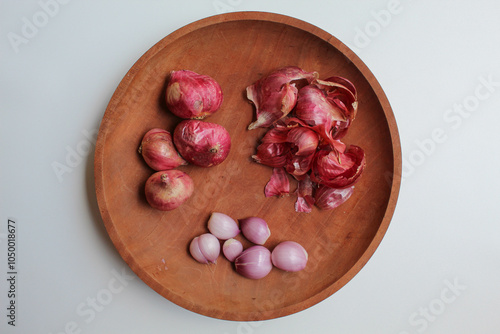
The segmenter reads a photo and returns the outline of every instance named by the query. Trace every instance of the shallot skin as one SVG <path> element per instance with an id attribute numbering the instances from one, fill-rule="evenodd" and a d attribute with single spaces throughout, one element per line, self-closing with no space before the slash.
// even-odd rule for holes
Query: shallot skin
<path id="1" fill-rule="evenodd" d="M 295 66 L 287 66 L 277 69 L 246 88 L 247 98 L 255 105 L 256 116 L 256 120 L 248 126 L 249 131 L 260 127 L 269 127 L 276 121 L 288 115 L 296 105 L 298 89 L 295 85 L 295 81 L 304 80 L 311 82 L 319 75 L 315 72 L 307 72 L 300 68 Z"/>
<path id="2" fill-rule="evenodd" d="M 177 116 L 186 119 L 202 119 L 216 112 L 220 107 L 223 101 L 223 95 L 221 87 L 212 77 L 187 70 L 171 71 L 169 82 L 166 89 L 166 103 L 169 110 Z"/>
<path id="3" fill-rule="evenodd" d="M 157 172 L 150 176 L 146 182 L 145 191 L 146 199 L 150 206 L 161 211 L 170 211 L 175 209 L 185 202 L 192 194 L 194 190 L 194 183 L 189 175 L 179 170 L 172 169 L 170 170 Z"/>
<path id="4" fill-rule="evenodd" d="M 344 188 L 355 184 L 364 169 L 366 165 L 366 162 L 364 150 L 357 146 L 352 145 L 343 152 L 336 152 L 330 148 L 319 149 L 315 156 L 312 166 L 311 178 L 313 182 L 333 188 Z"/>
<path id="5" fill-rule="evenodd" d="M 348 200 L 352 195 L 354 190 L 354 186 L 350 186 L 345 188 L 332 188 L 322 185 L 315 191 L 316 206 L 324 210 L 331 210 L 336 208 Z"/>
<path id="6" fill-rule="evenodd" d="M 175 146 L 183 158 L 190 163 L 203 167 L 210 167 L 218 165 L 226 159 L 231 149 L 231 139 L 227 130 L 221 125 L 214 123 L 205 122 L 197 120 L 184 120 L 176 126 L 173 137 Z"/>
<path id="7" fill-rule="evenodd" d="M 154 128 L 145 133 L 138 151 L 142 156 L 148 166 L 157 171 L 167 170 L 175 168 L 182 165 L 186 165 L 187 163 L 179 154 L 174 146 L 171 133 L 166 130 L 158 128 Z"/>

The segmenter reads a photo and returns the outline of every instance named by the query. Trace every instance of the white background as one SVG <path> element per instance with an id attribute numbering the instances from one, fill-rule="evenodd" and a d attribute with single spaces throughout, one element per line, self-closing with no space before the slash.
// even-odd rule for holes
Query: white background
<path id="1" fill-rule="evenodd" d="M 500 329 L 500 246 L 499 239 L 500 161 L 500 4 L 494 0 L 390 0 L 268 1 L 260 0 L 134 1 L 130 0 L 98 1 L 32 1 L 0 0 L 0 203 L 1 333 L 284 333 L 454 333 L 498 333 Z M 169 33 L 193 21 L 223 12 L 249 10 L 275 12 L 298 18 L 322 28 L 351 47 L 376 75 L 391 103 L 398 123 L 403 151 L 403 180 L 397 208 L 386 236 L 370 261 L 349 283 L 331 297 L 306 310 L 287 317 L 255 323 L 223 321 L 195 314 L 171 303 L 153 291 L 132 273 L 111 244 L 102 223 L 96 203 L 93 176 L 93 140 L 108 102 L 124 74 L 144 52 Z M 17 327 L 7 325 L 7 218 L 17 222 Z M 57 163 L 68 167 L 62 176 L 53 169 Z"/>

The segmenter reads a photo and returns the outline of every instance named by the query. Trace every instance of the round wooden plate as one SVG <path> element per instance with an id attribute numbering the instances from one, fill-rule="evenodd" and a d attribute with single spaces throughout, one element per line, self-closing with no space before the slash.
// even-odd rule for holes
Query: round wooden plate
<path id="1" fill-rule="evenodd" d="M 256 12 L 239 12 L 210 17 L 190 24 L 170 34 L 147 51 L 133 66 L 121 81 L 106 110 L 99 131 L 95 155 L 96 194 L 103 221 L 113 243 L 125 261 L 144 282 L 167 299 L 191 311 L 215 318 L 244 321 L 270 319 L 298 312 L 327 298 L 347 283 L 364 266 L 383 238 L 395 208 L 400 184 L 401 166 L 400 144 L 395 120 L 387 98 L 372 73 L 355 54 L 337 39 L 317 27 L 297 19 L 276 14 Z M 350 199 L 334 211 L 322 211 L 315 207 L 310 214 L 296 213 L 294 209 L 295 196 L 284 198 L 265 198 L 264 188 L 271 175 L 271 168 L 252 162 L 251 157 L 266 129 L 248 131 L 246 126 L 254 120 L 254 108 L 245 97 L 245 88 L 274 69 L 293 64 L 309 71 L 317 71 L 322 79 L 336 74 L 345 77 L 354 83 L 359 93 L 359 108 L 357 117 L 344 141 L 364 148 L 368 164 Z M 187 69 L 211 76 L 219 82 L 224 92 L 224 101 L 220 111 L 204 120 L 222 125 L 229 130 L 232 140 L 232 148 L 228 158 L 220 165 L 210 168 L 191 166 L 181 167 L 194 179 L 195 193 L 187 202 L 174 211 L 162 212 L 150 208 L 143 193 L 146 180 L 153 172 L 143 161 L 137 150 L 143 136 L 150 128 L 159 127 L 172 131 L 179 120 L 167 110 L 164 101 L 164 91 L 170 70 Z M 231 263 L 221 256 L 215 265 L 203 265 L 192 259 L 187 248 L 194 237 L 207 232 L 206 221 L 213 211 L 226 213 L 236 219 L 252 216 L 262 217 L 269 223 L 272 234 L 266 245 L 271 249 L 280 241 L 293 240 L 303 245 L 310 255 L 306 269 L 296 273 L 286 273 L 275 268 L 262 280 L 249 280 L 236 273 Z"/>

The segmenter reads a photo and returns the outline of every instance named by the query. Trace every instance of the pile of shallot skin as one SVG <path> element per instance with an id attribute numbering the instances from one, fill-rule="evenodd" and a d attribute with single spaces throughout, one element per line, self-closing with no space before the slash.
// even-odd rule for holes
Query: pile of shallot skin
<path id="1" fill-rule="evenodd" d="M 356 88 L 348 79 L 336 75 L 320 81 L 318 72 L 308 72 L 296 66 L 287 66 L 276 70 L 246 88 L 247 97 L 255 106 L 256 120 L 248 126 L 249 130 L 260 128 L 268 128 L 255 153 L 252 157 L 256 162 L 274 168 L 271 177 L 265 188 L 265 197 L 290 195 L 289 174 L 297 181 L 295 211 L 310 213 L 313 205 L 325 210 L 331 210 L 342 204 L 352 195 L 354 186 L 366 165 L 365 153 L 362 148 L 354 145 L 348 146 L 341 141 L 356 117 L 358 104 Z"/>

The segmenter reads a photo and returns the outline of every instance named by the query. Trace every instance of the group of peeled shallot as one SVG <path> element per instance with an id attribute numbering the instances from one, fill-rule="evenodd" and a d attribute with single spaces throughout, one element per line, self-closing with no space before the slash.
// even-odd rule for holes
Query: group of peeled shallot
<path id="1" fill-rule="evenodd" d="M 269 128 L 257 148 L 257 153 L 251 157 L 257 162 L 273 168 L 271 177 L 265 188 L 265 197 L 290 195 L 290 174 L 297 182 L 295 209 L 298 212 L 311 212 L 313 204 L 322 209 L 334 209 L 347 200 L 353 192 L 354 186 L 366 165 L 365 154 L 362 148 L 354 145 L 348 146 L 341 141 L 356 117 L 358 105 L 356 87 L 348 80 L 339 76 L 333 76 L 321 81 L 317 72 L 308 72 L 296 66 L 289 66 L 275 70 L 246 88 L 247 97 L 255 106 L 256 120 L 248 126 L 249 130 L 260 128 Z"/>
<path id="2" fill-rule="evenodd" d="M 197 261 L 204 264 L 216 264 L 221 251 L 221 242 L 223 242 L 222 251 L 226 259 L 232 262 L 237 273 L 249 279 L 261 279 L 268 275 L 274 267 L 287 272 L 295 272 L 305 269 L 308 259 L 308 253 L 299 243 L 292 241 L 282 241 L 271 250 L 264 246 L 271 234 L 268 224 L 264 219 L 257 217 L 250 217 L 238 220 L 239 224 L 231 217 L 223 213 L 213 212 L 210 217 L 207 225 L 209 232 L 200 235 L 192 239 L 189 248 L 191 256 Z M 236 238 L 239 234 L 254 245 L 245 249 L 240 241 Z"/>

